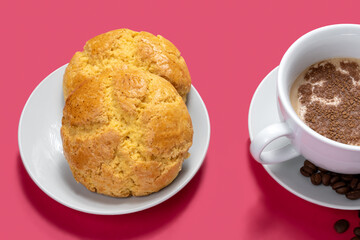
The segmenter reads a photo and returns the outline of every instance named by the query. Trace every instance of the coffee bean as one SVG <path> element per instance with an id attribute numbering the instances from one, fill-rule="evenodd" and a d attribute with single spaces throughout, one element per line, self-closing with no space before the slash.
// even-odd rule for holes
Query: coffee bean
<path id="1" fill-rule="evenodd" d="M 351 240 L 360 240 L 360 237 L 354 236 L 356 237 L 351 238 Z"/>
<path id="2" fill-rule="evenodd" d="M 346 192 L 346 197 L 351 200 L 355 200 L 360 198 L 360 190 L 354 190 L 352 191 L 351 191 L 347 193 Z"/>
<path id="3" fill-rule="evenodd" d="M 360 237 L 360 227 L 355 227 L 353 231 L 353 232 L 356 236 Z"/>
<path id="4" fill-rule="evenodd" d="M 355 200 L 360 198 L 360 174 L 355 175 L 349 174 L 340 174 L 332 172 L 322 168 L 318 167 L 306 159 L 303 166 L 299 169 L 301 174 L 306 177 L 310 177 L 312 184 L 316 185 L 320 185 L 321 183 L 326 186 L 331 185 L 333 189 L 339 194 L 345 194 L 346 198 L 351 200 Z M 358 215 L 360 219 L 360 209 Z"/>
<path id="5" fill-rule="evenodd" d="M 322 181 L 322 179 L 320 173 L 316 173 L 312 175 L 311 176 L 311 180 L 312 184 L 316 185 L 320 185 Z"/>
<path id="6" fill-rule="evenodd" d="M 348 186 L 344 186 L 344 187 L 337 188 L 336 191 L 338 194 L 347 194 L 345 193 L 349 192 L 350 188 Z"/>
<path id="7" fill-rule="evenodd" d="M 329 174 L 323 173 L 322 176 L 322 184 L 326 186 L 329 186 L 330 182 L 330 178 L 331 178 Z"/>
<path id="8" fill-rule="evenodd" d="M 304 167 L 302 167 L 300 168 L 300 172 L 303 176 L 308 177 L 312 176 L 311 175 L 311 173 L 310 173 L 306 171 L 305 171 Z"/>
<path id="9" fill-rule="evenodd" d="M 303 166 L 304 171 L 305 171 L 311 175 L 312 174 L 316 172 L 316 170 L 314 170 L 314 169 L 307 166 Z"/>
<path id="10" fill-rule="evenodd" d="M 336 175 L 332 177 L 331 177 L 330 181 L 330 185 L 332 185 L 340 180 L 340 177 Z"/>
<path id="11" fill-rule="evenodd" d="M 334 228 L 337 233 L 344 233 L 349 227 L 349 223 L 348 221 L 344 219 L 339 219 L 341 220 L 336 221 L 334 225 Z"/>
<path id="12" fill-rule="evenodd" d="M 353 178 L 351 181 L 349 186 L 353 189 L 355 189 L 357 187 L 358 183 L 358 179 L 357 178 Z"/>
<path id="13" fill-rule="evenodd" d="M 342 182 L 337 182 L 332 185 L 332 188 L 335 190 L 342 187 L 346 186 L 346 183 L 341 181 Z"/>
<path id="14" fill-rule="evenodd" d="M 318 170 L 318 169 L 314 164 L 307 160 L 304 161 L 304 166 L 305 166 L 313 170 L 313 172 L 317 172 Z"/>
<path id="15" fill-rule="evenodd" d="M 349 175 L 343 174 L 342 176 L 341 174 L 341 179 L 347 182 L 349 182 L 354 178 L 353 175 Z"/>

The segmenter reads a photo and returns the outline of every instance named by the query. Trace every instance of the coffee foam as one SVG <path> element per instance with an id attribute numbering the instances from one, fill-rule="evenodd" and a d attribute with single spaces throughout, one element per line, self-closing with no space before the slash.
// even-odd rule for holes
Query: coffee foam
<path id="1" fill-rule="evenodd" d="M 315 67 L 324 66 L 328 62 L 329 62 L 336 66 L 336 70 L 342 72 L 340 73 L 348 75 L 352 80 L 353 86 L 360 86 L 360 82 L 356 81 L 350 74 L 349 72 L 341 67 L 340 62 L 348 63 L 349 61 L 353 61 L 355 60 L 360 63 L 360 59 L 354 59 L 344 60 L 344 58 L 334 58 L 322 61 L 312 65 L 300 74 L 291 87 L 290 96 L 291 103 L 298 116 L 304 121 L 304 117 L 307 111 L 307 107 L 300 102 L 302 96 L 298 96 L 298 88 L 303 84 L 307 83 L 312 85 L 312 91 L 314 91 L 315 86 L 323 86 L 325 79 L 317 82 L 312 83 L 308 81 L 306 81 L 305 76 L 307 72 L 311 73 L 312 71 L 311 67 Z M 329 106 L 338 106 L 341 102 L 341 98 L 338 96 L 336 96 L 332 99 L 327 99 L 319 97 L 313 94 L 311 97 L 310 103 L 317 101 L 322 104 Z"/>
<path id="2" fill-rule="evenodd" d="M 336 141 L 354 145 L 360 145 L 360 124 L 355 121 L 359 121 L 359 111 L 353 112 L 359 105 L 359 99 L 351 100 L 353 95 L 351 95 L 353 91 L 360 92 L 360 59 L 344 58 L 334 58 L 319 62 L 310 66 L 301 73 L 292 85 L 290 92 L 290 100 L 293 107 L 299 118 L 316 131 L 325 136 Z M 349 105 L 349 101 L 354 102 L 358 105 Z M 330 121 L 336 121 L 336 125 L 332 125 Z M 332 81 L 333 86 L 327 81 Z M 334 131 L 333 126 L 338 126 Z M 305 93 L 304 97 L 301 93 Z M 338 125 L 337 121 L 341 121 Z M 298 90 L 302 87 L 301 91 Z"/>

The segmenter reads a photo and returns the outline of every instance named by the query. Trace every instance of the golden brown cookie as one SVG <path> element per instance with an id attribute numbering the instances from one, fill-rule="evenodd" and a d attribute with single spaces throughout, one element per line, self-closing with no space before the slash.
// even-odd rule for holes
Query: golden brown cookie
<path id="1" fill-rule="evenodd" d="M 192 143 L 193 130 L 191 119 L 184 102 L 174 87 L 163 78 L 149 72 L 139 70 L 130 66 L 126 71 L 103 71 L 98 76 L 90 75 L 67 97 L 63 113 L 61 133 L 63 144 L 64 153 L 75 179 L 87 187 L 91 191 L 116 197 L 141 196 L 156 192 L 171 183 L 180 171 L 184 159 L 189 155 L 188 151 Z"/>
<path id="2" fill-rule="evenodd" d="M 93 38 L 86 43 L 82 52 L 76 52 L 66 69 L 63 86 L 65 100 L 72 91 L 78 87 L 84 80 L 96 78 L 104 71 L 110 70 L 111 71 L 125 70 L 129 68 L 136 68 L 156 75 L 168 81 L 173 85 L 184 100 L 191 87 L 191 78 L 187 66 L 178 49 L 169 41 L 159 35 L 155 36 L 146 32 L 137 32 L 126 29 L 118 29 L 97 36 Z"/>

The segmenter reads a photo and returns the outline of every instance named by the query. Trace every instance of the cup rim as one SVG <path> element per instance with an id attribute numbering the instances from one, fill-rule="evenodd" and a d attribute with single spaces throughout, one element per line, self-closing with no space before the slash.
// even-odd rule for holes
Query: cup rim
<path id="1" fill-rule="evenodd" d="M 277 82 L 277 89 L 279 98 L 285 110 L 288 114 L 290 118 L 294 120 L 297 125 L 303 130 L 318 140 L 335 147 L 341 148 L 347 150 L 356 151 L 360 151 L 360 146 L 346 144 L 338 142 L 334 140 L 328 138 L 318 133 L 312 129 L 307 125 L 300 119 L 291 105 L 290 100 L 286 96 L 285 91 L 280 90 L 285 88 L 283 82 L 280 81 L 281 77 L 284 73 L 284 66 L 293 53 L 295 49 L 297 49 L 299 45 L 301 45 L 303 41 L 316 35 L 321 34 L 324 32 L 331 31 L 339 29 L 348 28 L 356 28 L 360 30 L 360 24 L 333 24 L 335 25 L 330 25 L 318 28 L 311 31 L 303 35 L 294 42 L 288 49 L 282 58 L 279 66 L 279 70 Z"/>

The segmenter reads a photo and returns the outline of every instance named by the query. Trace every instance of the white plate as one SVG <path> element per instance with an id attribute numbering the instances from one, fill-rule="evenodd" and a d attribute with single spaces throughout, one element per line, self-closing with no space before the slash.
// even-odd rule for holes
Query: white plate
<path id="1" fill-rule="evenodd" d="M 64 65 L 52 73 L 39 84 L 32 93 L 26 103 L 20 118 L 18 133 L 18 138 L 20 153 L 25 167 L 30 176 L 37 185 L 49 196 L 60 203 L 71 208 L 87 213 L 108 215 L 123 214 L 130 213 L 146 209 L 161 203 L 180 191 L 194 176 L 202 164 L 208 148 L 210 137 L 210 126 L 209 117 L 204 103 L 195 88 L 192 85 L 188 98 L 187 106 L 192 119 L 194 131 L 193 144 L 190 150 L 191 155 L 189 159 L 185 160 L 182 170 L 177 177 L 170 185 L 158 192 L 144 197 L 114 198 L 90 192 L 83 185 L 79 184 L 75 181 L 64 157 L 60 132 L 62 114 L 64 103 L 62 89 L 62 80 L 66 65 Z"/>
<path id="2" fill-rule="evenodd" d="M 287 190 L 299 197 L 315 204 L 331 208 L 340 209 L 355 210 L 360 209 L 360 200 L 349 200 L 343 195 L 339 195 L 329 187 L 323 185 L 317 186 L 312 185 L 309 178 L 302 176 L 299 171 L 300 167 L 303 165 L 304 157 L 298 157 L 286 162 L 270 165 L 263 165 L 265 169 L 275 181 L 276 181 Z M 276 82 L 278 70 L 278 66 L 265 77 L 255 92 L 250 105 L 248 121 L 250 140 L 260 131 L 267 126 L 274 123 L 280 122 L 280 118 L 278 114 L 276 94 Z M 266 150 L 270 150 L 281 147 L 287 144 L 290 144 L 290 141 L 284 138 L 273 142 Z"/>

